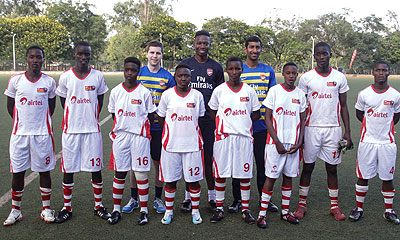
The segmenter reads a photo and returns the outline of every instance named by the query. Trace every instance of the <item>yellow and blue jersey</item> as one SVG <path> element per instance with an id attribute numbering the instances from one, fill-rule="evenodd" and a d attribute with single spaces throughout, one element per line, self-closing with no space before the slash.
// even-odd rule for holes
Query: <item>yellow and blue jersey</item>
<path id="1" fill-rule="evenodd" d="M 152 95 L 155 105 L 158 106 L 162 93 L 167 89 L 172 87 L 176 85 L 175 81 L 171 73 L 163 68 L 160 68 L 157 73 L 152 73 L 146 65 L 140 69 L 138 77 L 138 82 L 142 83 L 147 89 L 149 89 Z M 151 126 L 151 130 L 157 131 L 161 131 L 162 129 L 159 124 L 158 118 L 156 117 L 153 124 Z"/>
<path id="2" fill-rule="evenodd" d="M 257 67 L 253 68 L 248 67 L 244 62 L 243 65 L 243 71 L 241 77 L 241 81 L 246 83 L 252 87 L 257 93 L 259 102 L 262 104 L 267 95 L 269 90 L 272 86 L 276 85 L 275 73 L 272 67 L 262 63 L 259 63 Z M 259 132 L 267 129 L 265 122 L 265 113 L 266 107 L 262 106 L 260 110 L 261 112 L 261 118 L 253 123 L 253 132 Z"/>

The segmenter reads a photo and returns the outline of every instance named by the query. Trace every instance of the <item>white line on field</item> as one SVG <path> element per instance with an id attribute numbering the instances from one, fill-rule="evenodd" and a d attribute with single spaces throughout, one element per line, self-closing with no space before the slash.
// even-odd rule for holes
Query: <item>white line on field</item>
<path id="1" fill-rule="evenodd" d="M 11 191 L 8 191 L 8 192 L 1 196 L 0 199 L 0 207 L 1 207 L 10 200 L 11 200 L 12 196 L 11 195 Z M 25 187 L 29 184 L 39 176 L 39 173 L 35 172 L 32 172 L 31 174 L 26 177 L 25 178 Z M 112 116 L 110 114 L 100 122 L 100 126 L 101 126 L 109 120 L 110 120 Z M 57 160 L 61 158 L 61 151 L 55 155 L 56 159 Z"/>

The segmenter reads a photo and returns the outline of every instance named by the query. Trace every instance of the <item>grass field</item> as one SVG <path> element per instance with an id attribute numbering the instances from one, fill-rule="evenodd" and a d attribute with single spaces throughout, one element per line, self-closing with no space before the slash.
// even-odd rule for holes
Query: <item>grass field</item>
<path id="1" fill-rule="evenodd" d="M 0 227 L 0 239 L 48 239 L 53 238 L 84 239 L 164 239 L 168 238 L 183 239 L 267 239 L 322 239 L 346 239 L 353 238 L 364 239 L 384 237 L 389 238 L 397 237 L 400 228 L 387 222 L 381 217 L 384 210 L 383 198 L 380 192 L 380 180 L 376 178 L 370 181 L 370 187 L 366 199 L 363 219 L 355 223 L 347 221 L 337 222 L 329 213 L 330 204 L 326 182 L 326 176 L 323 161 L 318 161 L 313 175 L 308 202 L 308 213 L 299 225 L 294 226 L 279 220 L 279 213 L 268 213 L 267 220 L 271 226 L 267 229 L 260 229 L 253 225 L 248 225 L 244 223 L 239 214 L 231 214 L 226 211 L 225 218 L 219 223 L 213 224 L 208 221 L 212 213 L 208 210 L 206 183 L 202 182 L 202 191 L 200 209 L 204 222 L 198 226 L 194 226 L 191 222 L 191 214 L 182 214 L 179 210 L 180 203 L 183 199 L 183 186 L 181 182 L 178 186 L 178 191 L 175 203 L 174 221 L 168 226 L 162 225 L 160 221 L 162 216 L 149 209 L 150 223 L 144 226 L 137 225 L 138 211 L 128 214 L 124 214 L 120 223 L 112 226 L 99 218 L 93 215 L 93 192 L 90 182 L 90 174 L 83 172 L 75 175 L 75 184 L 72 203 L 74 215 L 71 220 L 61 225 L 53 224 L 47 224 L 40 220 L 41 204 L 38 179 L 36 179 L 25 188 L 22 203 L 23 220 L 14 226 L 8 227 Z M 6 110 L 6 96 L 0 97 L 0 166 L 0 197 L 10 190 L 11 182 L 11 174 L 9 170 L 9 158 L 8 151 L 12 120 Z M 356 181 L 355 170 L 356 149 L 344 154 L 342 163 L 339 167 L 339 183 L 340 187 L 339 200 L 341 208 L 347 217 L 349 212 L 355 205 L 355 192 L 354 185 Z M 358 145 L 361 124 L 356 120 L 354 106 L 358 92 L 372 82 L 372 78 L 349 78 L 350 90 L 348 94 L 348 104 L 350 111 L 353 142 Z M 52 208 L 58 211 L 63 206 L 63 200 L 61 183 L 62 179 L 58 160 L 56 168 L 52 173 L 53 186 L 52 203 Z M 113 172 L 106 167 L 103 170 L 104 189 L 103 194 L 103 204 L 112 211 L 112 186 Z M 57 106 L 53 118 L 55 136 L 56 154 L 60 151 L 62 109 L 57 98 Z M 104 150 L 104 165 L 108 166 L 111 144 L 108 134 L 112 127 L 112 122 L 108 121 L 102 127 Z M 259 210 L 257 198 L 256 187 L 253 180 L 250 207 L 256 217 Z M 122 75 L 106 75 L 106 81 L 110 90 L 122 80 Z M 295 210 L 298 199 L 298 177 L 294 181 L 294 190 L 292 195 L 291 210 Z M 0 217 L 1 223 L 8 216 L 11 205 L 10 201 L 0 208 Z M 280 180 L 275 185 L 275 193 L 272 200 L 280 206 Z M 0 92 L 4 92 L 9 75 L 0 75 Z M 225 207 L 232 202 L 230 182 L 228 180 Z M 108 94 L 106 94 L 103 110 L 99 119 L 104 119 L 107 115 Z M 152 174 L 150 174 L 150 193 L 149 200 L 153 199 L 154 189 Z M 126 183 L 123 205 L 128 201 L 130 191 Z M 400 80 L 390 80 L 390 83 L 395 88 L 400 89 Z M 395 198 L 394 209 L 400 213 L 399 200 Z M 400 182 L 397 171 L 395 178 L 395 187 L 399 189 Z M 150 200 L 148 206 L 153 206 Z"/>

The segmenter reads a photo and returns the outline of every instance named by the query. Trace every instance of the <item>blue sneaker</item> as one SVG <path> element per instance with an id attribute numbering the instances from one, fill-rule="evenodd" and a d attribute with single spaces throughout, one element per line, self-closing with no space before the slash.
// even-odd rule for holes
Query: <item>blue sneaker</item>
<path id="1" fill-rule="evenodd" d="M 139 207 L 139 203 L 136 199 L 132 198 L 130 198 L 129 202 L 122 208 L 122 212 L 125 213 L 129 213 L 133 212 L 134 209 L 138 209 Z"/>
<path id="2" fill-rule="evenodd" d="M 153 206 L 157 213 L 165 213 L 166 211 L 166 207 L 161 199 L 157 198 L 155 198 L 154 203 L 154 205 Z"/>
<path id="3" fill-rule="evenodd" d="M 173 216 L 173 212 L 165 212 L 164 216 L 161 220 L 162 224 L 170 224 L 172 222 Z"/>
<path id="4" fill-rule="evenodd" d="M 192 216 L 192 220 L 193 224 L 197 225 L 202 223 L 202 219 L 200 215 L 200 212 L 195 212 L 197 213 L 193 213 Z"/>

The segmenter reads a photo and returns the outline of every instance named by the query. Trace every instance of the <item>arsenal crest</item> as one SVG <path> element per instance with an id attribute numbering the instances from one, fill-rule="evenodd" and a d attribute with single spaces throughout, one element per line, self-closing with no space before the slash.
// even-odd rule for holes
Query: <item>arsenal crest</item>
<path id="1" fill-rule="evenodd" d="M 164 84 L 166 84 L 164 80 L 160 80 L 159 85 L 162 87 L 166 85 Z"/>
<path id="2" fill-rule="evenodd" d="M 209 68 L 207 70 L 207 74 L 208 76 L 212 76 L 213 72 L 213 69 Z"/>
<path id="3" fill-rule="evenodd" d="M 266 77 L 265 75 L 260 75 L 261 80 L 264 81 L 265 81 Z"/>

